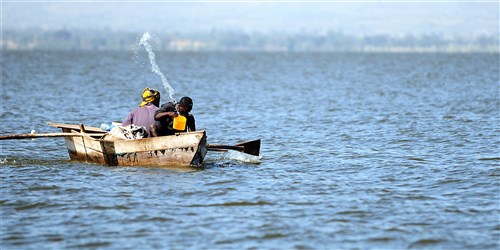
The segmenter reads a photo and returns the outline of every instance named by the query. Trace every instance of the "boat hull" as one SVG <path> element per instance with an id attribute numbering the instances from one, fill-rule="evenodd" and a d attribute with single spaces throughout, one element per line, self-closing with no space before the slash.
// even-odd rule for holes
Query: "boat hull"
<path id="1" fill-rule="evenodd" d="M 203 162 L 205 156 L 207 152 L 205 131 L 196 131 L 192 132 L 179 133 L 175 135 L 128 140 L 121 140 L 111 141 L 89 136 L 73 137 L 65 137 L 65 140 L 70 158 L 72 160 L 82 161 L 113 166 L 200 166 Z M 81 132 L 75 130 L 74 127 L 57 126 L 65 132 L 69 133 Z"/>

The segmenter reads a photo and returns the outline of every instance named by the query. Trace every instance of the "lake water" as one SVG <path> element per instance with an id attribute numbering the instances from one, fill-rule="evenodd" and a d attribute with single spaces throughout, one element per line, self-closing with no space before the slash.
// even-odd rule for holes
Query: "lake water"
<path id="1" fill-rule="evenodd" d="M 112 167 L 69 161 L 63 138 L 0 141 L 1 213 L 1 249 L 109 248 L 114 249 L 160 248 L 180 249 L 500 249 L 500 85 L 499 54 L 391 54 L 289 53 L 157 53 L 155 61 L 175 90 L 177 100 L 185 94 L 193 98 L 197 128 L 206 130 L 209 143 L 233 144 L 258 138 L 262 139 L 260 164 L 239 161 L 233 155 L 208 152 L 205 168 Z M 3 51 L 2 63 L 1 134 L 60 131 L 47 125 L 47 121 L 95 126 L 123 119 L 130 110 L 139 105 L 142 88 L 150 87 L 165 91 L 159 77 L 151 72 L 149 63 L 141 51 L 103 52 Z"/>

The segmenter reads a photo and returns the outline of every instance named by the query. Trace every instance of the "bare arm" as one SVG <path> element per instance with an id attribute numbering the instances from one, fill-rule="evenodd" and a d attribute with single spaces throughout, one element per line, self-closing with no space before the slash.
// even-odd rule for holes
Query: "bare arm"
<path id="1" fill-rule="evenodd" d="M 188 121 L 188 125 L 187 123 L 189 130 L 190 131 L 196 131 L 195 120 L 193 115 L 189 115 Z"/>
<path id="2" fill-rule="evenodd" d="M 163 118 L 168 117 L 173 118 L 177 116 L 177 113 L 175 112 L 163 112 L 161 113 L 157 113 L 154 118 L 157 121 L 161 120 Z"/>

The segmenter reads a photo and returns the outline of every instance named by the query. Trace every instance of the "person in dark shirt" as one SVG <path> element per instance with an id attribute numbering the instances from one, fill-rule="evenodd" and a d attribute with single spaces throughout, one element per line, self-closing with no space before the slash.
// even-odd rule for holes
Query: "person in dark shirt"
<path id="1" fill-rule="evenodd" d="M 191 131 L 196 131 L 194 115 L 188 113 L 192 110 L 193 104 L 192 98 L 186 97 L 182 97 L 178 103 L 169 102 L 162 105 L 156 112 L 154 118 L 156 121 L 151 131 L 153 136 L 157 136 L 174 135 L 175 133 Z M 186 117 L 186 126 L 184 130 L 177 130 L 173 128 L 173 124 L 174 118 L 179 115 Z"/>
<path id="2" fill-rule="evenodd" d="M 160 101 L 160 92 L 156 90 L 148 88 L 145 88 L 142 93 L 142 102 L 139 107 L 136 108 L 127 115 L 122 122 L 122 126 L 124 126 L 132 124 L 138 126 L 144 126 L 149 136 L 151 135 L 151 129 L 155 122 L 154 116 L 157 112 Z"/>

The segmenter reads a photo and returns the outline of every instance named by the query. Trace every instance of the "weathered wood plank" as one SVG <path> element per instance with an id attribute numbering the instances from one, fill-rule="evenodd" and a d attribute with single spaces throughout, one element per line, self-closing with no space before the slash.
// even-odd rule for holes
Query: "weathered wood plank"
<path id="1" fill-rule="evenodd" d="M 80 131 L 80 125 L 72 124 L 64 124 L 60 123 L 48 122 L 48 125 L 54 127 L 64 129 L 72 129 L 78 131 Z M 101 128 L 89 126 L 85 126 L 85 132 L 102 133 L 106 133 L 109 132 L 101 129 Z"/>
<path id="2" fill-rule="evenodd" d="M 97 163 L 102 164 L 107 164 L 107 158 L 103 151 L 103 147 L 100 141 L 92 138 L 88 136 L 82 136 L 84 137 L 79 137 L 65 138 L 68 150 L 69 156 L 70 154 L 70 159 L 75 160 L 81 160 L 89 162 Z"/>
<path id="3" fill-rule="evenodd" d="M 62 137 L 72 137 L 93 136 L 101 136 L 104 134 L 85 134 L 85 135 L 78 133 L 45 133 L 41 134 L 16 134 L 4 135 L 0 136 L 0 140 L 19 139 L 26 139 L 41 138 Z"/>
<path id="4" fill-rule="evenodd" d="M 143 152 L 155 150 L 162 150 L 176 148 L 194 148 L 195 152 L 200 142 L 200 141 L 205 135 L 205 131 L 197 131 L 193 132 L 181 133 L 177 135 L 157 137 L 139 139 L 135 140 L 124 140 L 114 141 L 113 152 L 106 151 L 106 153 L 120 154 L 134 152 Z"/>

